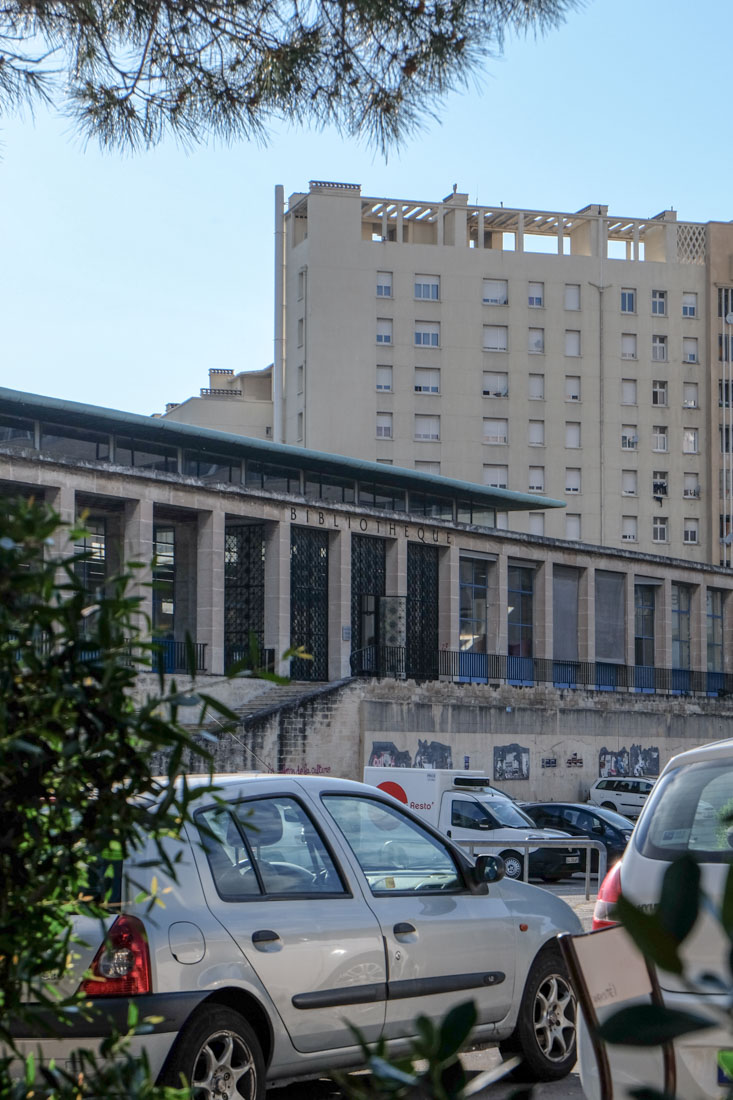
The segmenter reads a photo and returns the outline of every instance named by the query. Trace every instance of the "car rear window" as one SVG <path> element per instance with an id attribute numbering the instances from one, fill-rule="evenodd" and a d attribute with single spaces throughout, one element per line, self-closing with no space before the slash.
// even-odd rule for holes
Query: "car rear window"
<path id="1" fill-rule="evenodd" d="M 720 760 L 705 761 L 681 767 L 670 772 L 660 780 L 650 798 L 647 810 L 637 831 L 635 843 L 638 850 L 649 858 L 668 861 L 681 854 L 688 853 L 703 862 L 725 862 L 733 859 L 733 757 Z"/>

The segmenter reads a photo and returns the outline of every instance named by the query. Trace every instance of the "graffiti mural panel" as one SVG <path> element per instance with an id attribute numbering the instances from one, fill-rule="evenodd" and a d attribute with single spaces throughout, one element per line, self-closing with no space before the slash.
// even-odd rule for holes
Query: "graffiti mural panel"
<path id="1" fill-rule="evenodd" d="M 516 743 L 494 747 L 494 780 L 529 780 L 529 749 Z"/>

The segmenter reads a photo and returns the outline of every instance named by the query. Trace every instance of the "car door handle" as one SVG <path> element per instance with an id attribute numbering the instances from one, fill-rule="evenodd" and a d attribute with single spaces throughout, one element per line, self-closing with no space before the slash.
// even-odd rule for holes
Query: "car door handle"
<path id="1" fill-rule="evenodd" d="M 410 922 L 399 922 L 394 925 L 393 931 L 396 937 L 416 934 L 416 928 Z"/>
<path id="2" fill-rule="evenodd" d="M 265 950 L 277 944 L 282 946 L 282 942 L 278 934 L 274 930 L 263 929 L 254 932 L 251 937 L 253 945 L 260 950 Z"/>

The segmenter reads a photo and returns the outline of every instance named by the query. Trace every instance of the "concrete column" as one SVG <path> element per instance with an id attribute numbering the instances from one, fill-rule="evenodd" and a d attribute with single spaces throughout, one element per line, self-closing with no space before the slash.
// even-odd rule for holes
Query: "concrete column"
<path id="1" fill-rule="evenodd" d="M 407 552 L 408 540 L 404 538 L 396 538 L 387 542 L 386 559 L 386 595 L 393 596 L 407 596 Z"/>
<path id="2" fill-rule="evenodd" d="M 328 611 L 328 628 L 329 680 L 344 678 L 350 674 L 350 656 L 352 644 L 350 638 L 351 616 L 351 536 L 349 531 L 329 532 L 328 561 L 328 586 L 329 590 Z"/>
<path id="3" fill-rule="evenodd" d="M 456 545 L 441 549 L 439 557 L 439 649 L 459 650 L 459 550 Z"/>
<path id="4" fill-rule="evenodd" d="M 206 670 L 216 675 L 224 674 L 224 607 L 225 512 L 221 511 L 198 513 L 196 559 L 196 601 L 195 634 L 192 640 L 206 645 Z"/>
<path id="5" fill-rule="evenodd" d="M 68 527 L 73 526 L 76 520 L 76 496 L 74 487 L 69 484 L 44 490 L 44 498 L 47 504 L 59 515 L 61 522 L 66 526 L 54 534 L 54 546 L 48 549 L 52 557 L 64 557 L 73 554 L 73 546 L 68 534 Z"/>
<path id="6" fill-rule="evenodd" d="M 152 626 L 152 561 L 154 553 L 153 528 L 153 502 L 149 500 L 130 500 L 125 502 L 123 517 L 123 534 L 124 538 L 123 555 L 124 567 L 128 572 L 132 563 L 140 563 L 142 568 L 132 570 L 133 580 L 129 590 L 130 594 L 139 598 L 138 625 L 143 636 L 149 636 Z"/>
<path id="7" fill-rule="evenodd" d="M 518 223 L 515 240 L 515 249 L 517 253 L 524 253 L 524 213 L 519 213 L 518 218 Z"/>
<path id="8" fill-rule="evenodd" d="M 290 646 L 290 544 L 291 524 L 285 520 L 268 526 L 266 534 L 265 563 L 265 647 L 275 649 L 275 669 L 282 675 L 289 675 L 289 661 L 281 662 L 281 656 Z"/>

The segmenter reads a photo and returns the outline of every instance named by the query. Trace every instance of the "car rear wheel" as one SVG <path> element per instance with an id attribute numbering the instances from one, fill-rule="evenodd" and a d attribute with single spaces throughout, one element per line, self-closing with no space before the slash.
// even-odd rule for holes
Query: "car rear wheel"
<path id="1" fill-rule="evenodd" d="M 614 811 L 616 811 L 616 807 L 615 804 L 609 801 L 605 801 L 601 803 L 601 807 Z"/>
<path id="2" fill-rule="evenodd" d="M 216 1005 L 204 1009 L 192 1018 L 180 1033 L 161 1073 L 159 1084 L 181 1088 L 182 1079 L 190 1086 L 193 1100 L 265 1100 L 265 1064 L 260 1045 L 252 1028 L 240 1014 L 228 1008 Z"/>
<path id="3" fill-rule="evenodd" d="M 500 853 L 505 864 L 505 877 L 514 880 L 522 879 L 523 875 L 523 861 L 521 856 L 516 851 L 508 851 Z"/>
<path id="4" fill-rule="evenodd" d="M 515 1032 L 499 1046 L 503 1055 L 522 1055 L 523 1061 L 511 1074 L 518 1081 L 549 1081 L 561 1079 L 568 1075 L 576 1060 L 576 1002 L 565 967 L 557 951 L 551 950 L 544 953 L 534 964 L 528 977 Z"/>

